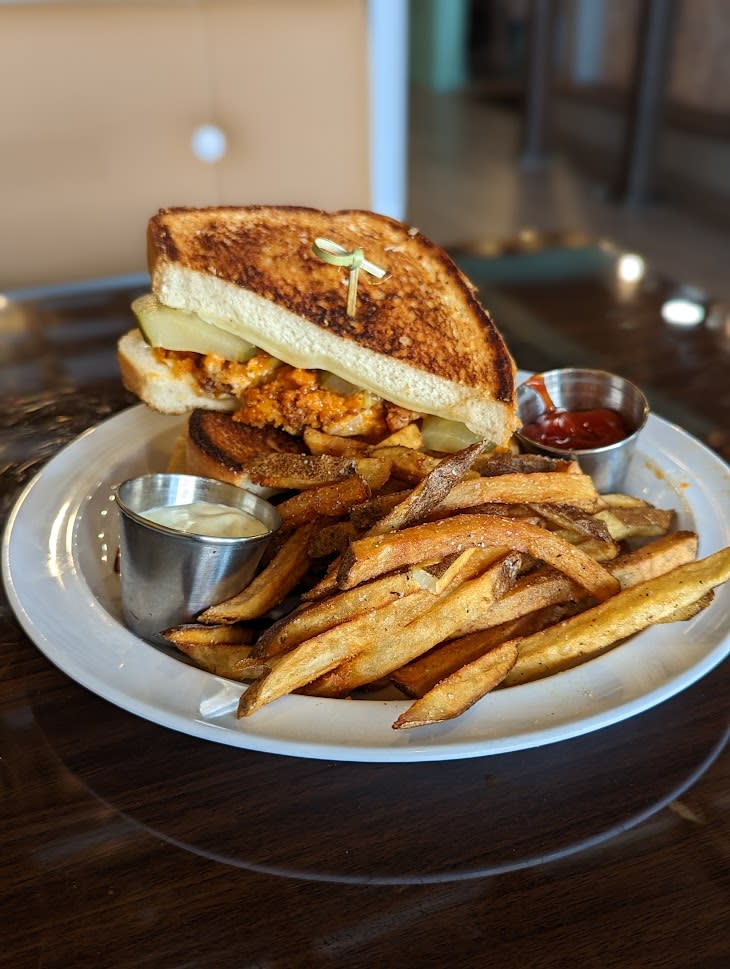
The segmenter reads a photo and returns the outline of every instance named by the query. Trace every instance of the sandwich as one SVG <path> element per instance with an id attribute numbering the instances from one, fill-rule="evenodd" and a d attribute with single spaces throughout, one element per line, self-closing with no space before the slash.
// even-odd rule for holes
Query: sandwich
<path id="1" fill-rule="evenodd" d="M 412 422 L 435 431 L 436 450 L 449 451 L 483 438 L 505 446 L 515 430 L 515 366 L 502 337 L 468 281 L 446 253 L 417 230 L 385 216 L 358 210 L 331 212 L 292 206 L 164 208 L 149 220 L 147 239 L 151 291 L 132 304 L 139 323 L 119 340 L 118 355 L 123 384 L 153 409 L 172 414 L 193 412 L 199 451 L 206 451 L 213 467 L 233 449 L 241 460 L 258 449 L 305 451 L 302 439 L 307 430 L 374 443 Z"/>

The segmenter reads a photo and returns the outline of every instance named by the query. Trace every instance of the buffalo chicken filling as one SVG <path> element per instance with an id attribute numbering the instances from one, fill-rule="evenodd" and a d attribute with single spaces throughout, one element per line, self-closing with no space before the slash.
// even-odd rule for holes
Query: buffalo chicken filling
<path id="1" fill-rule="evenodd" d="M 156 348 L 154 352 L 158 360 L 165 363 L 178 376 L 186 374 L 193 378 L 204 393 L 220 398 L 233 397 L 240 403 L 233 418 L 255 427 L 273 426 L 298 436 L 308 427 L 341 436 L 356 436 L 377 440 L 414 421 L 420 415 L 388 402 L 365 390 L 340 393 L 322 384 L 326 376 L 323 371 L 302 369 L 285 364 L 261 350 L 245 362 L 228 361 L 219 356 L 167 350 Z"/>

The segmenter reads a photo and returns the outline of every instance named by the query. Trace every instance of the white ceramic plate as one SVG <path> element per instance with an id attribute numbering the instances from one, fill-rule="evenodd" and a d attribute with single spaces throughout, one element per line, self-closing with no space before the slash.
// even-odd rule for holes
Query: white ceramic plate
<path id="1" fill-rule="evenodd" d="M 140 405 L 119 414 L 87 432 L 55 456 L 21 494 L 9 519 L 3 542 L 3 573 L 9 600 L 25 630 L 46 657 L 77 682 L 120 707 L 153 722 L 198 737 L 248 749 L 315 758 L 379 762 L 418 761 L 463 758 L 517 750 L 567 739 L 629 718 L 680 692 L 709 671 L 727 655 L 729 647 L 730 588 L 719 589 L 713 605 L 691 621 L 655 627 L 580 667 L 537 682 L 491 693 L 458 720 L 410 731 L 394 731 L 390 725 L 408 703 L 397 700 L 327 700 L 301 696 L 284 697 L 249 718 L 237 721 L 233 712 L 242 687 L 189 666 L 173 655 L 139 640 L 121 624 L 118 583 L 113 567 L 118 531 L 112 486 L 129 476 L 163 468 L 180 425 L 179 419 L 161 416 Z M 701 557 L 730 543 L 730 470 L 719 458 L 679 428 L 652 416 L 642 436 L 624 490 L 678 512 L 678 526 L 699 531 Z"/>

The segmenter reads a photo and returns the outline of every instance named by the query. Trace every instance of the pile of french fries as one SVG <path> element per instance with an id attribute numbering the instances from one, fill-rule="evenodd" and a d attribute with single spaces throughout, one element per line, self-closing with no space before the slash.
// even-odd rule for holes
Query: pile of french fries
<path id="1" fill-rule="evenodd" d="M 688 620 L 709 604 L 715 587 L 730 578 L 730 548 L 697 561 L 697 535 L 675 529 L 674 513 L 624 494 L 601 495 L 576 463 L 494 449 L 484 442 L 446 456 L 425 452 L 417 424 L 411 424 L 374 446 L 313 431 L 304 436 L 310 455 L 265 455 L 250 466 L 252 482 L 278 490 L 282 527 L 256 577 L 237 596 L 207 608 L 194 623 L 169 629 L 163 635 L 202 669 L 249 684 L 240 698 L 238 717 L 248 716 L 273 700 L 295 692 L 331 698 L 362 697 L 387 685 L 413 701 L 392 725 L 396 730 L 438 723 L 460 715 L 488 692 L 544 677 L 586 661 L 652 624 Z"/>

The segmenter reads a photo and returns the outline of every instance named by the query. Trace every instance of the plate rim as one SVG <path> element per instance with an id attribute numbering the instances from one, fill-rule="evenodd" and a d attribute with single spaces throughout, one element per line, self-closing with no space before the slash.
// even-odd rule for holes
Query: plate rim
<path id="1" fill-rule="evenodd" d="M 82 686 L 128 712 L 163 726 L 198 738 L 260 752 L 319 759 L 390 763 L 448 760 L 507 753 L 571 739 L 635 716 L 684 690 L 721 663 L 730 648 L 730 632 L 726 632 L 699 662 L 645 693 L 576 720 L 524 730 L 520 734 L 486 737 L 479 733 L 479 705 L 455 721 L 411 731 L 391 731 L 388 742 L 336 740 L 337 727 L 342 725 L 342 705 L 347 704 L 346 721 L 352 720 L 353 737 L 370 728 L 362 711 L 368 709 L 370 721 L 378 708 L 387 710 L 388 726 L 408 700 L 354 702 L 300 696 L 286 697 L 249 719 L 237 721 L 228 713 L 211 720 L 200 713 L 200 703 L 223 693 L 238 696 L 243 687 L 185 664 L 139 640 L 96 602 L 91 601 L 85 627 L 95 633 L 112 631 L 117 652 L 126 654 L 131 650 L 155 650 L 154 666 L 160 666 L 170 675 L 157 685 L 152 699 L 131 695 L 128 689 L 76 662 L 67 645 L 52 636 L 48 619 L 40 616 L 15 565 L 22 529 L 39 539 L 48 538 L 44 526 L 26 521 L 37 493 L 76 455 L 94 447 L 111 428 L 121 431 L 125 422 L 138 423 L 137 418 L 146 413 L 151 429 L 168 421 L 170 430 L 182 419 L 155 414 L 141 403 L 125 409 L 82 433 L 58 452 L 20 492 L 5 524 L 2 542 L 2 575 L 9 603 L 26 634 L 47 659 Z M 88 588 L 79 573 L 78 550 L 71 537 L 77 529 L 82 508 L 87 508 L 92 494 L 76 495 L 76 509 L 56 507 L 51 520 L 63 541 L 69 573 L 41 578 L 58 592 L 60 582 Z M 582 666 L 535 683 L 505 690 L 501 695 L 539 694 L 589 688 L 592 677 L 584 672 L 610 657 L 616 649 Z M 721 459 L 680 427 L 652 414 L 645 433 L 647 438 L 659 432 L 679 437 L 684 445 L 710 459 L 716 473 L 730 486 L 730 471 Z M 315 728 L 301 735 L 301 709 L 305 709 L 305 726 L 314 718 L 322 718 Z M 173 680 L 182 697 L 175 706 L 165 691 Z M 719 521 L 730 536 L 730 518 Z M 197 707 L 184 707 L 191 697 L 197 697 Z M 110 485 L 101 472 L 99 487 Z M 75 480 L 73 473 L 65 472 L 66 482 Z M 459 729 L 468 717 L 470 729 Z"/>

